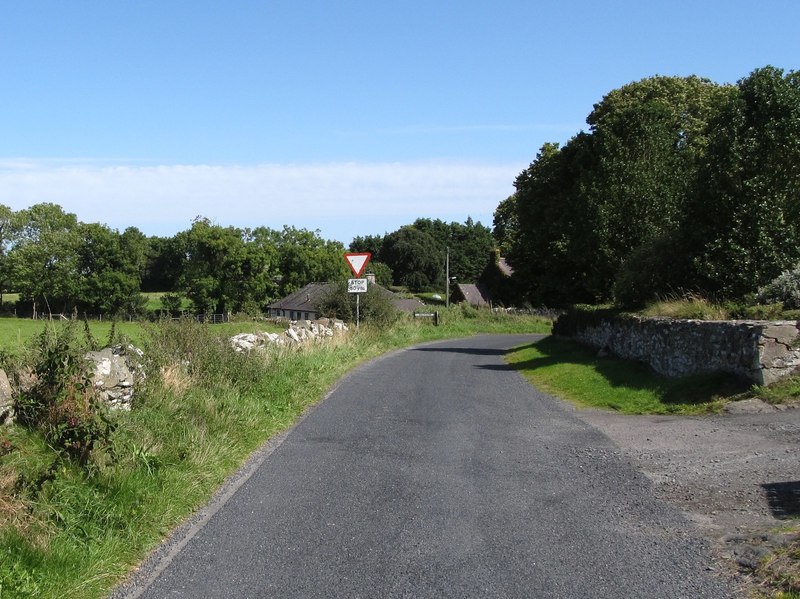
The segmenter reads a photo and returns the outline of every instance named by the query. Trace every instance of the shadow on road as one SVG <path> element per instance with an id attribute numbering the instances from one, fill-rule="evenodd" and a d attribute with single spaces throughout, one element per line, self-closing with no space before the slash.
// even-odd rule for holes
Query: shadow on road
<path id="1" fill-rule="evenodd" d="M 509 350 L 501 349 L 479 348 L 440 347 L 422 347 L 413 349 L 412 351 L 429 352 L 437 352 L 456 353 L 472 355 L 483 355 L 502 356 L 508 353 Z"/>
<path id="2" fill-rule="evenodd" d="M 512 371 L 516 369 L 510 365 L 503 363 L 505 364 L 480 364 L 474 367 L 483 370 L 498 371 Z"/>
<path id="3" fill-rule="evenodd" d="M 770 510 L 774 517 L 780 519 L 788 519 L 800 516 L 800 481 L 791 481 L 787 482 L 766 483 L 761 486 L 765 491 Z"/>

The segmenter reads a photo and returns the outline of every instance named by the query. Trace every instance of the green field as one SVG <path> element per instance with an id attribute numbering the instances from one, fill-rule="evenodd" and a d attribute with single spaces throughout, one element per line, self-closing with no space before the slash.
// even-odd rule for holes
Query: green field
<path id="1" fill-rule="evenodd" d="M 32 339 L 44 331 L 46 326 L 63 326 L 61 321 L 47 321 L 10 317 L 0 318 L 0 349 L 10 353 L 16 354 L 23 350 Z M 142 324 L 135 322 L 119 322 L 114 325 L 118 334 L 125 337 L 135 344 L 142 343 L 145 330 Z M 112 326 L 112 322 L 90 321 L 89 325 L 92 336 L 101 344 L 108 339 Z"/>
<path id="2" fill-rule="evenodd" d="M 145 310 L 156 313 L 162 310 L 161 297 L 167 292 L 159 291 L 157 292 L 143 292 L 140 294 L 146 298 Z M 3 294 L 2 305 L 6 310 L 13 310 L 14 304 L 19 300 L 19 293 L 7 293 Z M 191 308 L 191 301 L 187 298 L 183 298 L 181 309 L 188 310 Z"/>
<path id="3" fill-rule="evenodd" d="M 41 334 L 47 326 L 64 326 L 62 321 L 45 321 L 11 317 L 0 317 L 0 350 L 17 355 L 24 351 L 34 338 Z M 105 345 L 113 325 L 117 336 L 121 336 L 137 346 L 144 346 L 150 333 L 156 325 L 154 323 L 121 321 L 114 324 L 110 321 L 89 321 L 89 327 L 92 335 L 100 345 Z M 285 327 L 276 325 L 269 322 L 249 322 L 245 321 L 210 325 L 217 334 L 230 336 L 243 332 L 251 332 L 264 331 L 275 332 L 282 331 Z"/>
<path id="4" fill-rule="evenodd" d="M 145 305 L 145 310 L 156 313 L 163 309 L 161 298 L 167 292 L 159 291 L 157 292 L 143 292 L 140 294 L 147 299 L 147 303 Z M 181 309 L 184 310 L 190 310 L 192 306 L 191 300 L 187 298 L 183 298 Z"/>

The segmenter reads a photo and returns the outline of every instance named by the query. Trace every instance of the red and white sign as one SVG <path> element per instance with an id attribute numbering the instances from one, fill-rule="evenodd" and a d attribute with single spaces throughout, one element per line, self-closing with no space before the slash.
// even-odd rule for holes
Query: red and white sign
<path id="1" fill-rule="evenodd" d="M 344 256 L 347 261 L 350 268 L 356 278 L 360 278 L 371 258 L 371 253 L 345 253 Z"/>

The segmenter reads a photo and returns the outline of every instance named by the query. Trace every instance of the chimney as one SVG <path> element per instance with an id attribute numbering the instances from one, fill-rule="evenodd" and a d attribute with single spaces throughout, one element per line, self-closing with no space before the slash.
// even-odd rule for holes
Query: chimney
<path id="1" fill-rule="evenodd" d="M 377 283 L 376 282 L 376 275 L 373 273 L 366 273 L 365 276 L 368 282 L 368 285 Z"/>

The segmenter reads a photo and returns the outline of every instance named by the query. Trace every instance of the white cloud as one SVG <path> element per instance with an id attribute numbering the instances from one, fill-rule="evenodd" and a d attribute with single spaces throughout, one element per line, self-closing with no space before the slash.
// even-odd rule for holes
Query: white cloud
<path id="1" fill-rule="evenodd" d="M 347 242 L 355 235 L 387 232 L 421 217 L 463 221 L 468 215 L 490 226 L 492 214 L 498 203 L 513 192 L 513 180 L 525 164 L 490 164 L 444 161 L 403 163 L 262 164 L 250 166 L 210 165 L 169 165 L 151 166 L 75 160 L 40 160 L 13 158 L 0 160 L 0 202 L 18 210 L 39 202 L 54 202 L 86 222 L 101 222 L 118 229 L 135 225 L 148 234 L 169 234 L 188 228 L 194 216 L 202 215 L 222 225 L 280 227 L 285 224 L 322 231 L 323 236 Z"/>

